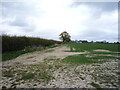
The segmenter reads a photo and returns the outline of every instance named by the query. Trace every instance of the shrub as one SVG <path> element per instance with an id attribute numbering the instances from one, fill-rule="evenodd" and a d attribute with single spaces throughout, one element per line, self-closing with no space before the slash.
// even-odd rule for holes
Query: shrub
<path id="1" fill-rule="evenodd" d="M 36 47 L 43 46 L 41 47 L 50 46 L 56 44 L 57 43 L 58 44 L 62 43 L 59 41 L 51 40 L 39 38 L 31 37 L 20 36 L 22 37 L 18 36 L 16 36 L 2 35 L 2 50 L 3 54 L 5 52 L 15 51 L 24 49 L 25 47 L 32 46 L 38 46 Z"/>

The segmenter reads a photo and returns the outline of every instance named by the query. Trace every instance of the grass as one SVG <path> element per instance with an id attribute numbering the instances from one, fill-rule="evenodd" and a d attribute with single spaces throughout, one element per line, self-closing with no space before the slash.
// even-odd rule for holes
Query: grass
<path id="1" fill-rule="evenodd" d="M 101 87 L 97 84 L 93 82 L 91 83 L 90 83 L 93 87 L 98 88 L 100 89 L 98 90 L 100 90 Z"/>
<path id="2" fill-rule="evenodd" d="M 13 59 L 23 54 L 31 52 L 45 50 L 43 49 L 49 48 L 53 48 L 55 46 L 50 46 L 48 47 L 36 47 L 38 48 L 34 47 L 27 47 L 23 50 L 15 51 L 4 53 L 2 55 L 2 61 L 5 61 Z M 47 52 L 51 52 L 53 51 L 49 51 Z M 32 58 L 32 57 L 31 56 L 31 58 Z"/>
<path id="3" fill-rule="evenodd" d="M 107 43 L 109 44 L 99 43 L 69 43 L 65 45 L 68 45 L 66 46 L 73 47 L 71 49 L 71 51 L 77 52 L 86 51 L 92 51 L 96 49 L 103 49 L 117 52 L 119 51 L 118 48 L 119 44 L 115 44 Z M 75 48 L 75 50 L 72 49 L 73 48 Z"/>
<path id="4" fill-rule="evenodd" d="M 80 76 L 78 77 L 82 80 L 86 79 L 84 77 Z"/>
<path id="5" fill-rule="evenodd" d="M 55 61 L 57 59 L 53 56 L 52 56 L 45 58 L 44 61 Z"/>
<path id="6" fill-rule="evenodd" d="M 107 56 L 97 56 L 93 57 L 88 57 L 91 59 L 120 59 L 120 57 Z"/>
<path id="7" fill-rule="evenodd" d="M 28 47 L 24 49 L 25 50 L 16 51 L 5 53 L 2 54 L 2 61 L 6 61 L 12 59 L 13 59 L 23 54 L 31 52 L 36 51 L 42 50 L 42 48 L 36 48 Z"/>
<path id="8" fill-rule="evenodd" d="M 26 58 L 29 59 L 36 57 L 34 56 L 31 56 L 29 57 Z"/>
<path id="9" fill-rule="evenodd" d="M 2 55 L 2 61 L 5 61 L 16 58 L 17 57 L 20 55 L 26 53 L 23 51 L 18 51 L 14 52 L 4 53 Z"/>
<path id="10" fill-rule="evenodd" d="M 55 51 L 52 49 L 51 50 L 47 50 L 45 51 L 46 53 Z"/>
<path id="11" fill-rule="evenodd" d="M 67 43 L 69 44 L 65 44 L 69 47 L 70 47 L 70 51 L 68 52 L 79 52 L 88 51 L 91 53 L 84 55 L 86 54 L 77 55 L 69 56 L 63 59 L 63 61 L 68 62 L 66 63 L 77 64 L 85 64 L 96 63 L 100 63 L 108 61 L 108 59 L 120 59 L 120 57 L 106 56 L 96 56 L 98 55 L 94 56 L 94 57 L 91 55 L 95 54 L 99 54 L 97 55 L 101 54 L 107 54 L 105 55 L 110 54 L 118 55 L 118 53 L 108 52 L 93 52 L 93 50 L 100 49 L 108 50 L 118 52 L 118 44 L 110 44 L 96 43 Z M 86 57 L 86 55 L 89 55 L 93 57 L 87 57 Z"/>
<path id="12" fill-rule="evenodd" d="M 51 56 L 46 58 L 45 57 L 44 62 L 46 62 L 55 61 L 53 62 L 58 61 L 56 62 L 60 61 L 60 58 L 56 58 L 55 56 Z"/>
<path id="13" fill-rule="evenodd" d="M 116 53 L 110 52 L 91 52 L 91 54 L 110 54 L 115 55 L 119 55 L 120 53 Z"/>
<path id="14" fill-rule="evenodd" d="M 35 74 L 33 73 L 27 73 L 23 75 L 22 78 L 23 79 L 25 80 L 34 78 Z"/>
<path id="15" fill-rule="evenodd" d="M 92 58 L 85 57 L 85 55 L 76 55 L 72 56 L 69 56 L 63 59 L 63 61 L 64 61 L 71 64 L 84 64 L 97 63 L 103 62 L 105 61 L 92 60 Z"/>
<path id="16" fill-rule="evenodd" d="M 105 56 L 100 56 L 90 57 L 86 57 L 86 55 L 82 54 L 81 55 L 77 55 L 69 56 L 63 59 L 63 61 L 64 61 L 71 64 L 87 64 L 96 63 L 100 63 L 107 62 L 109 58 L 110 59 L 120 59 L 119 57 Z"/>
<path id="17" fill-rule="evenodd" d="M 114 51 L 118 52 L 118 44 L 109 44 L 95 43 L 67 43 L 69 44 L 65 44 L 70 47 L 72 52 L 76 52 L 87 51 L 92 51 L 96 49 L 103 49 L 107 50 Z M 11 52 L 5 53 L 2 54 L 2 61 L 6 61 L 12 59 L 13 59 L 23 54 L 35 51 L 39 51 L 44 49 L 47 48 L 53 48 L 56 46 L 50 46 L 48 47 L 43 47 L 39 48 L 27 47 L 23 50 Z M 97 54 L 101 53 L 105 54 L 105 52 L 92 52 L 94 54 L 95 53 L 99 53 Z M 55 50 L 53 50 L 48 50 L 45 52 L 51 52 Z M 74 47 L 75 50 L 73 50 Z M 107 52 L 106 54 L 108 54 Z"/>
<path id="18" fill-rule="evenodd" d="M 15 64 L 22 64 L 19 62 L 15 62 Z"/>
<path id="19" fill-rule="evenodd" d="M 40 72 L 39 74 L 39 78 L 47 81 L 51 80 L 53 77 L 46 72 L 42 71 L 44 72 Z"/>
<path id="20" fill-rule="evenodd" d="M 36 80 L 41 80 L 48 81 L 52 79 L 53 77 L 48 73 L 50 72 L 46 70 L 49 69 L 48 66 L 45 66 L 41 64 L 37 65 L 28 66 L 27 69 L 29 71 L 30 71 L 29 73 L 24 73 L 24 71 L 22 71 L 23 73 L 22 74 L 22 78 L 20 79 L 27 80 L 29 79 L 30 81 L 31 79 Z M 35 71 L 33 72 L 35 73 L 32 72 L 32 74 L 31 71 Z"/>
<path id="21" fill-rule="evenodd" d="M 8 71 L 4 71 L 3 74 L 4 77 L 13 77 L 14 75 L 13 76 L 14 72 L 15 71 L 9 70 Z"/>
<path id="22" fill-rule="evenodd" d="M 51 74 L 52 71 L 49 70 L 53 69 L 53 68 L 52 64 L 50 68 L 48 65 L 41 63 L 43 64 L 28 65 L 23 66 L 25 65 L 20 66 L 22 65 L 19 66 L 20 69 L 16 69 L 16 67 L 13 67 L 13 68 L 9 70 L 5 70 L 3 71 L 3 75 L 4 77 L 13 78 L 14 77 L 18 83 L 19 82 L 22 80 L 27 81 L 27 80 L 31 81 L 35 80 L 33 81 L 45 82 L 43 81 L 47 82 L 54 78 Z M 11 67 L 5 67 L 9 69 Z M 15 74 L 17 74 L 16 78 L 15 75 Z"/>
<path id="23" fill-rule="evenodd" d="M 58 69 L 62 67 L 62 65 L 49 65 L 48 68 L 51 69 Z"/>

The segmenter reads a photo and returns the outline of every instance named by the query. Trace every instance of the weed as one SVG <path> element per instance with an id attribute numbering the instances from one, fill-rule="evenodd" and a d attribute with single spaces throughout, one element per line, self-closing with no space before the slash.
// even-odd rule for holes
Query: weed
<path id="1" fill-rule="evenodd" d="M 75 71 L 76 74 L 79 74 L 79 72 Z"/>
<path id="2" fill-rule="evenodd" d="M 15 64 L 22 64 L 19 62 L 15 62 Z"/>
<path id="3" fill-rule="evenodd" d="M 11 88 L 16 88 L 17 83 L 16 85 L 14 82 L 11 86 Z"/>
<path id="4" fill-rule="evenodd" d="M 81 75 L 80 78 L 81 80 L 85 80 L 84 79 Z"/>
<path id="5" fill-rule="evenodd" d="M 26 58 L 29 59 L 36 57 L 34 56 L 31 56 L 29 57 Z"/>
<path id="6" fill-rule="evenodd" d="M 23 75 L 22 78 L 22 79 L 27 80 L 27 79 L 31 79 L 36 75 L 33 73 L 27 73 Z"/>
<path id="7" fill-rule="evenodd" d="M 55 66 L 49 65 L 48 68 L 51 69 Z"/>
<path id="8" fill-rule="evenodd" d="M 55 68 L 58 69 L 63 66 L 59 65 L 55 65 Z"/>
<path id="9" fill-rule="evenodd" d="M 90 83 L 93 87 L 98 88 L 100 89 L 101 87 L 97 84 L 93 82 L 91 83 Z"/>
<path id="10" fill-rule="evenodd" d="M 47 81 L 51 80 L 53 77 L 48 74 L 48 73 L 44 71 L 39 73 L 39 78 Z"/>
<path id="11" fill-rule="evenodd" d="M 54 61 L 58 61 L 59 60 L 60 62 L 60 58 L 56 58 L 55 56 L 51 56 L 44 59 L 45 62 Z"/>
<path id="12" fill-rule="evenodd" d="M 4 72 L 3 75 L 5 77 L 13 77 L 13 74 L 11 70 Z"/>

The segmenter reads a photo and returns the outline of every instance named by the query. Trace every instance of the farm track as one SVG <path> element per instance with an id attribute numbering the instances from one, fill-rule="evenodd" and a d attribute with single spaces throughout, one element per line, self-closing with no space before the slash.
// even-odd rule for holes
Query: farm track
<path id="1" fill-rule="evenodd" d="M 85 65 L 72 65 L 65 63 L 61 62 L 62 59 L 68 56 L 73 55 L 83 54 L 87 54 L 90 52 L 66 52 L 64 51 L 71 50 L 67 47 L 63 47 L 59 46 L 61 47 L 57 47 L 50 49 L 42 51 L 38 51 L 31 53 L 25 54 L 20 56 L 15 59 L 7 61 L 2 63 L 3 67 L 3 74 L 9 71 L 15 71 L 11 74 L 13 74 L 13 76 L 3 76 L 1 82 L 1 86 L 5 86 L 9 88 L 11 87 L 22 88 L 64 88 L 96 88 L 96 87 L 90 84 L 93 83 L 93 82 L 98 85 L 102 88 L 114 88 L 118 87 L 118 60 L 113 60 L 110 62 L 100 63 Z M 27 80 L 21 80 L 20 77 L 23 77 L 19 74 L 25 74 L 29 72 L 38 75 L 40 71 L 41 74 L 43 70 L 44 70 L 50 74 L 53 78 L 52 78 L 49 80 L 40 79 L 40 81 L 38 77 L 35 77 L 35 79 Z M 37 67 L 41 66 L 40 67 L 40 68 Z"/>
<path id="2" fill-rule="evenodd" d="M 54 50 L 52 52 L 47 52 L 47 50 L 41 51 L 37 51 L 32 53 L 28 53 L 20 56 L 15 59 L 7 61 L 3 63 L 3 66 L 8 65 L 6 66 L 14 64 L 17 62 L 27 65 L 30 64 L 36 64 L 40 62 L 43 62 L 45 58 L 52 57 L 61 58 L 62 59 L 66 57 L 72 55 L 81 54 L 85 54 L 88 52 L 66 52 L 64 51 L 71 50 L 67 47 L 54 47 L 56 48 L 48 49 L 48 51 L 50 50 Z"/>

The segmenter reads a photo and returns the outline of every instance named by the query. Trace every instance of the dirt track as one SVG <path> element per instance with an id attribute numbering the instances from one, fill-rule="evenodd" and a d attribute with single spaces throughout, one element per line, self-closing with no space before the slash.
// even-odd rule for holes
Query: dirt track
<path id="1" fill-rule="evenodd" d="M 68 56 L 78 54 L 84 54 L 88 52 L 64 52 L 67 50 L 71 50 L 67 47 L 54 47 L 56 48 L 49 49 L 42 51 L 38 51 L 31 53 L 25 54 L 20 56 L 15 59 L 8 61 L 4 62 L 3 65 L 8 65 L 6 66 L 14 64 L 17 62 L 19 62 L 23 64 L 36 64 L 40 62 L 43 62 L 45 58 L 52 57 L 61 58 L 62 59 Z M 45 51 L 50 51 L 48 50 L 54 50 L 51 52 L 47 52 Z"/>

